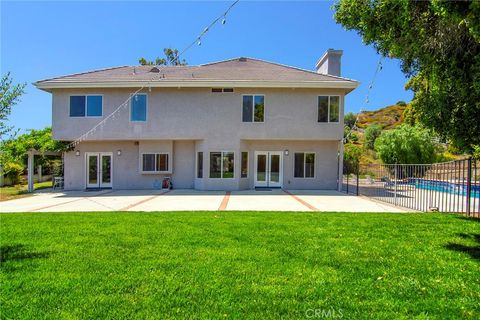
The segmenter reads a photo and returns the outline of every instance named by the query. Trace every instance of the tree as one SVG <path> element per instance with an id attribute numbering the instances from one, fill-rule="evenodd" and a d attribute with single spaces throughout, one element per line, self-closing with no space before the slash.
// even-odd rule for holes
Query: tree
<path id="1" fill-rule="evenodd" d="M 370 150 L 373 150 L 376 139 L 379 137 L 382 132 L 382 127 L 376 124 L 374 124 L 369 126 L 365 129 L 365 147 Z"/>
<path id="2" fill-rule="evenodd" d="M 356 121 L 357 115 L 352 112 L 349 112 L 345 114 L 344 119 L 345 126 L 347 126 L 352 129 Z"/>
<path id="3" fill-rule="evenodd" d="M 13 106 L 20 102 L 20 96 L 24 93 L 25 83 L 21 84 L 17 84 L 13 85 L 13 81 L 10 76 L 10 72 L 8 72 L 1 78 L 0 87 L 0 139 L 3 140 L 4 135 L 11 133 L 13 127 L 7 125 L 6 123 L 11 112 Z"/>
<path id="4" fill-rule="evenodd" d="M 433 163 L 436 159 L 437 150 L 438 148 L 436 143 L 432 139 L 432 134 L 430 130 L 417 126 L 412 126 L 404 124 L 393 130 L 385 131 L 375 140 L 375 150 L 382 161 L 387 164 L 420 164 Z"/>
<path id="5" fill-rule="evenodd" d="M 48 127 L 41 130 L 31 130 L 27 133 L 18 136 L 18 137 L 0 142 L 0 150 L 3 150 L 0 154 L 0 165 L 4 168 L 4 172 L 11 175 L 12 179 L 19 167 L 24 168 L 28 157 L 27 153 L 31 148 L 40 151 L 53 151 L 58 152 L 68 150 L 68 143 L 66 142 L 56 141 L 52 139 L 51 128 Z M 40 157 L 36 160 L 38 164 L 43 164 L 46 162 L 46 158 Z"/>
<path id="6" fill-rule="evenodd" d="M 142 65 L 174 65 L 172 66 L 181 65 L 187 65 L 187 63 L 185 59 L 180 60 L 179 57 L 179 53 L 177 49 L 165 48 L 164 47 L 164 52 L 165 58 L 161 58 L 157 57 L 155 61 L 151 61 L 147 60 L 143 57 L 139 59 L 139 63 Z"/>
<path id="7" fill-rule="evenodd" d="M 398 0 L 341 0 L 335 4 L 335 19 L 349 30 L 355 30 L 362 36 L 364 43 L 373 45 L 381 55 L 400 59 L 403 72 L 410 78 L 406 87 L 414 91 L 414 98 L 411 104 L 417 118 L 424 125 L 435 130 L 443 138 L 447 138 L 466 151 L 471 151 L 474 145 L 480 145 L 480 60 L 480 1 L 420 1 Z"/>
<path id="8" fill-rule="evenodd" d="M 344 161 L 343 165 L 344 169 L 344 174 L 349 174 L 358 172 L 359 168 L 360 160 L 362 153 L 361 147 L 351 144 L 348 143 L 344 145 Z"/>

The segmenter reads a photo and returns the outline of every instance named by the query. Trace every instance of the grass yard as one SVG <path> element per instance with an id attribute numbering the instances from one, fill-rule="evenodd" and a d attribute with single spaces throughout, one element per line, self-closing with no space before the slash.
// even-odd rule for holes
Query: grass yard
<path id="1" fill-rule="evenodd" d="M 19 185 L 11 186 L 0 187 L 0 201 L 3 201 L 10 200 L 31 195 L 27 192 L 28 188 L 28 185 L 23 184 Z M 48 188 L 52 188 L 52 181 L 44 181 L 46 182 L 34 183 L 34 189 L 37 190 Z"/>
<path id="2" fill-rule="evenodd" d="M 124 318 L 153 319 L 195 318 L 210 319 L 308 319 L 334 317 L 348 319 L 429 319 L 480 318 L 480 221 L 447 214 L 384 214 L 224 212 L 132 213 L 51 213 L 0 214 L 1 275 L 0 298 L 1 318 L 44 319 L 120 319 Z"/>

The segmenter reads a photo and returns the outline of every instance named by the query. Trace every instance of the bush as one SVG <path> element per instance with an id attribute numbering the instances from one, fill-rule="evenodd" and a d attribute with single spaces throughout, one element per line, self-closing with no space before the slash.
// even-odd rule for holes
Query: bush
<path id="1" fill-rule="evenodd" d="M 417 126 L 412 126 L 404 124 L 393 130 L 383 132 L 375 141 L 375 149 L 380 159 L 387 164 L 420 164 L 431 163 L 435 161 L 438 147 L 433 140 L 431 131 Z"/>
<path id="2" fill-rule="evenodd" d="M 399 101 L 395 104 L 401 106 L 406 106 L 406 102 L 402 100 L 400 101 Z"/>
<path id="3" fill-rule="evenodd" d="M 382 129 L 379 125 L 374 124 L 367 127 L 365 131 L 365 147 L 370 150 L 373 150 L 376 139 L 381 135 Z"/>
<path id="4" fill-rule="evenodd" d="M 357 115 L 352 112 L 349 112 L 345 114 L 344 118 L 344 122 L 345 126 L 350 127 L 348 128 L 353 128 L 354 125 L 356 121 Z"/>
<path id="5" fill-rule="evenodd" d="M 472 155 L 473 159 L 478 160 L 480 160 L 480 145 L 473 145 L 472 147 L 473 151 Z"/>
<path id="6" fill-rule="evenodd" d="M 344 149 L 344 174 L 347 174 L 354 173 L 358 172 L 360 160 L 362 153 L 362 151 L 360 147 L 352 144 L 345 144 Z"/>
<path id="7" fill-rule="evenodd" d="M 4 175 L 11 181 L 12 185 L 18 184 L 20 180 L 20 177 L 24 170 L 24 168 L 21 164 L 14 162 L 6 162 L 3 167 Z"/>

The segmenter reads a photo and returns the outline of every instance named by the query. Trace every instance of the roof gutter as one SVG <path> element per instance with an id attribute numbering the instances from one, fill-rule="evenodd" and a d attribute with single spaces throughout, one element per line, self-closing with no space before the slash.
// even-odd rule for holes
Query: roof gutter
<path id="1" fill-rule="evenodd" d="M 359 86 L 359 82 L 355 81 L 298 81 L 294 82 L 288 81 L 262 81 L 240 80 L 225 81 L 223 80 L 207 80 L 185 81 L 158 81 L 154 82 L 144 81 L 107 81 L 103 82 L 55 81 L 39 81 L 32 84 L 38 88 L 49 92 L 51 89 L 74 88 L 113 88 L 150 87 L 175 88 L 183 87 L 186 88 L 215 87 L 219 86 L 224 87 L 249 88 L 253 87 L 260 88 L 331 88 L 348 89 L 353 90 Z"/>

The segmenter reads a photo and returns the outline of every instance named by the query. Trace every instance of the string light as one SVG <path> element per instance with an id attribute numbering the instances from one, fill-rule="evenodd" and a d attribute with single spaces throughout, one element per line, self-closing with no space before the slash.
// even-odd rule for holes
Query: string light
<path id="1" fill-rule="evenodd" d="M 354 129 L 358 129 L 357 124 L 360 114 L 361 114 L 365 111 L 366 107 L 370 102 L 370 95 L 371 91 L 374 87 L 375 82 L 378 74 L 382 69 L 383 67 L 382 62 L 384 57 L 382 55 L 377 63 L 377 67 L 370 83 L 368 87 L 365 99 L 365 103 L 363 107 L 361 108 L 359 113 L 358 113 L 354 123 L 351 129 L 345 137 L 344 139 L 344 143 L 347 142 L 347 141 L 349 137 L 352 133 Z"/>
<path id="2" fill-rule="evenodd" d="M 156 80 L 154 75 L 147 83 L 143 85 L 137 90 L 132 94 L 120 105 L 111 113 L 98 123 L 92 128 L 83 134 L 75 140 L 69 144 L 70 147 L 74 147 L 81 142 L 85 140 L 87 136 L 96 131 L 97 128 L 99 127 L 103 128 L 106 122 L 110 119 L 115 119 L 115 114 L 120 111 L 121 108 L 126 108 L 134 96 L 137 102 L 138 96 L 136 95 L 146 87 L 148 87 L 150 93 L 151 92 L 151 88 L 150 84 L 155 80 Z M 202 36 L 206 34 L 216 23 L 222 19 L 221 23 L 225 24 L 226 20 L 226 16 L 229 12 L 240 0 L 235 0 L 227 9 L 227 10 L 209 24 L 195 39 L 195 40 L 186 47 L 178 54 L 177 54 L 172 62 L 173 64 L 178 63 L 180 58 L 186 52 L 196 43 L 200 46 Z M 157 64 L 153 67 L 163 67 Z M 135 72 L 135 66 L 134 68 L 134 74 Z M 159 69 L 159 75 L 161 74 Z"/>

